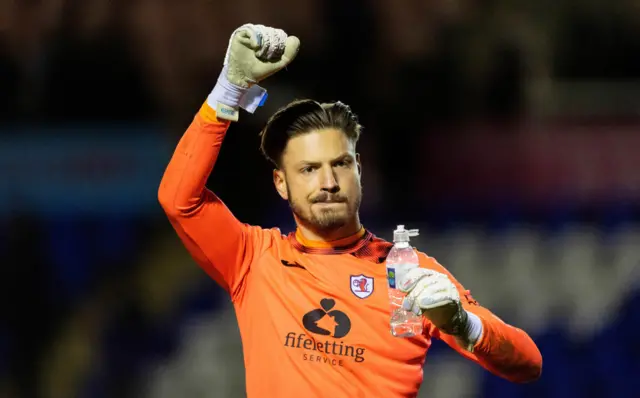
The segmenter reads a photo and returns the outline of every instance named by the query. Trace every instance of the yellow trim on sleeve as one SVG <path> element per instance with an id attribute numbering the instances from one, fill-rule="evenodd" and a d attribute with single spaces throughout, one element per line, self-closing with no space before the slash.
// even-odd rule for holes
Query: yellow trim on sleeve
<path id="1" fill-rule="evenodd" d="M 217 115 L 215 110 L 209 106 L 209 104 L 205 101 L 201 107 L 199 111 L 200 116 L 202 117 L 204 121 L 212 123 L 217 123 L 224 122 L 217 118 Z"/>

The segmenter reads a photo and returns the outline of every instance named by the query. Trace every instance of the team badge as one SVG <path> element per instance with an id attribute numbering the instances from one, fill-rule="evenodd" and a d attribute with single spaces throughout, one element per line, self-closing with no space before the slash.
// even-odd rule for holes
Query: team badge
<path id="1" fill-rule="evenodd" d="M 366 298 L 373 293 L 374 285 L 374 278 L 370 277 L 360 274 L 359 276 L 350 276 L 350 287 L 352 292 L 358 297 L 362 299 Z"/>

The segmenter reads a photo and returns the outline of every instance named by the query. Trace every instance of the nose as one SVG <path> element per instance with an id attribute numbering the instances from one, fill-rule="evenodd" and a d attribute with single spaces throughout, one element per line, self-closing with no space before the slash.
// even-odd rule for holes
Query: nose
<path id="1" fill-rule="evenodd" d="M 335 176 L 333 168 L 329 167 L 330 168 L 325 168 L 321 174 L 321 190 L 331 193 L 337 193 L 340 189 L 336 176 Z"/>

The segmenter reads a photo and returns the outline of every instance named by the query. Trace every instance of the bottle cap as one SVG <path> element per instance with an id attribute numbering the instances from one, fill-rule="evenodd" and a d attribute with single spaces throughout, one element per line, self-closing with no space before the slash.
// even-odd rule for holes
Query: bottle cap
<path id="1" fill-rule="evenodd" d="M 408 242 L 410 241 L 410 237 L 414 237 L 419 235 L 419 230 L 417 229 L 406 230 L 404 225 L 398 225 L 396 230 L 394 232 L 393 239 L 394 243 L 401 242 Z"/>

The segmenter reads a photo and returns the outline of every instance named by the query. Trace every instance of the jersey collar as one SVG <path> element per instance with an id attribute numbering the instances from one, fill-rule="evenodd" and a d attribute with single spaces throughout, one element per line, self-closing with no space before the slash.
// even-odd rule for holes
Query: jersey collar
<path id="1" fill-rule="evenodd" d="M 296 249 L 306 253 L 323 254 L 334 254 L 351 253 L 356 251 L 368 243 L 374 235 L 363 227 L 355 234 L 348 237 L 333 241 L 318 241 L 306 239 L 298 229 L 296 232 L 289 233 L 289 239 L 291 243 Z"/>

